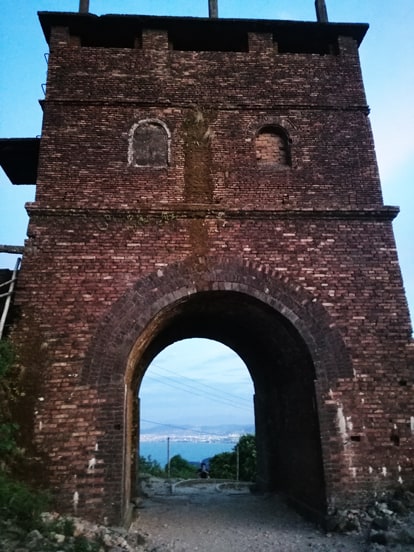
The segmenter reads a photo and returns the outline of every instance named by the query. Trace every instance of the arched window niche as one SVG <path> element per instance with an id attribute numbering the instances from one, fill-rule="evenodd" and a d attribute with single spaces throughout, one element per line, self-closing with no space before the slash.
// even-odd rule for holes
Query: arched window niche
<path id="1" fill-rule="evenodd" d="M 170 150 L 171 134 L 167 126 L 162 120 L 155 119 L 144 119 L 133 125 L 130 130 L 129 134 L 128 157 L 128 163 L 130 166 L 141 167 L 163 168 L 168 166 L 170 162 Z"/>
<path id="2" fill-rule="evenodd" d="M 256 160 L 259 166 L 276 166 L 280 167 L 287 166 L 291 166 L 290 140 L 286 131 L 281 127 L 274 125 L 264 125 L 258 131 L 255 140 Z"/>

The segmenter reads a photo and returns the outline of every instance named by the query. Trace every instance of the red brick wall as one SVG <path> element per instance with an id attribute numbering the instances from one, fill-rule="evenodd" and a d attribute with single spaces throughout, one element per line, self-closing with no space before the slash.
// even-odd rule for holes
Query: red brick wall
<path id="1" fill-rule="evenodd" d="M 71 509 L 75 492 L 79 492 L 79 510 L 92 517 L 118 519 L 122 512 L 121 481 L 124 427 L 124 381 L 130 351 L 153 316 L 177 298 L 202 290 L 226 289 L 256 295 L 286 316 L 304 337 L 316 367 L 316 391 L 328 504 L 357 504 L 375 491 L 413 479 L 413 373 L 407 363 L 411 329 L 391 225 L 395 210 L 383 206 L 373 143 L 355 41 L 339 36 L 337 55 L 279 53 L 268 35 L 250 35 L 251 52 L 188 52 L 167 49 L 166 32 L 143 33 L 143 49 L 83 47 L 63 29 L 57 27 L 52 34 L 36 200 L 30 207 L 29 235 L 16 296 L 22 317 L 15 329 L 15 339 L 21 343 L 34 330 L 38 335 L 43 361 L 36 366 L 42 385 L 41 395 L 31 398 L 35 421 L 32 439 L 46 460 L 49 481 L 60 492 L 62 509 Z M 128 164 L 129 132 L 142 119 L 162 120 L 171 133 L 169 167 L 136 167 Z M 257 164 L 255 138 L 262 125 L 281 126 L 289 137 L 291 165 L 262 166 Z M 112 374 L 104 385 L 92 368 L 104 364 Z M 166 277 L 172 265 L 189 277 L 184 283 L 178 276 Z M 347 356 L 351 365 L 347 370 L 336 369 Z M 338 350 L 329 336 L 332 330 L 343 348 Z M 96 467 L 88 469 L 90 458 L 96 458 Z M 219 270 L 231 263 L 233 270 Z M 397 431 L 399 442 L 390 438 Z"/>

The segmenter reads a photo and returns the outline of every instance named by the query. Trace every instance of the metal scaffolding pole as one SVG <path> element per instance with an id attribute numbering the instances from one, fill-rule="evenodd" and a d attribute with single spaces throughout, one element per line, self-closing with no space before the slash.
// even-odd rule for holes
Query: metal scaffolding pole
<path id="1" fill-rule="evenodd" d="M 20 267 L 21 259 L 19 258 L 16 263 L 14 270 L 12 274 L 12 279 L 5 284 L 9 284 L 9 288 L 8 292 L 3 295 L 7 297 L 6 298 L 3 310 L 0 321 L 0 339 L 2 338 L 7 316 L 11 301 L 12 296 L 14 289 L 18 271 L 19 267 Z"/>
<path id="2" fill-rule="evenodd" d="M 218 18 L 218 0 L 209 0 L 209 17 L 212 18 Z"/>
<path id="3" fill-rule="evenodd" d="M 88 13 L 89 11 L 89 0 L 80 0 L 79 5 L 79 13 Z"/>
<path id="4" fill-rule="evenodd" d="M 324 23 L 328 22 L 328 18 L 327 9 L 326 5 L 325 0 L 315 0 L 315 5 L 317 17 L 317 21 L 320 22 Z"/>

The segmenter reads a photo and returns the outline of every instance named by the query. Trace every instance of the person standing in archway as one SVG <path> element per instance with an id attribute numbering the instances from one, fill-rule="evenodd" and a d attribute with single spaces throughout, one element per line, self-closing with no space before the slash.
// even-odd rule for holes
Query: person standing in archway
<path id="1" fill-rule="evenodd" d="M 203 461 L 198 471 L 198 473 L 200 478 L 205 479 L 209 478 L 209 473 L 207 469 L 206 465 Z"/>

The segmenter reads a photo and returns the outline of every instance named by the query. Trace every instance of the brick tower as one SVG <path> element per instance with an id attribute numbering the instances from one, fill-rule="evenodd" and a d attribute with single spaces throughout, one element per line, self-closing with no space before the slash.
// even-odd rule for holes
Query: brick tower
<path id="1" fill-rule="evenodd" d="M 137 435 L 139 423 L 136 395 L 148 364 L 167 345 L 188 337 L 209 337 L 230 346 L 246 363 L 254 384 L 259 488 L 284 492 L 294 503 L 320 519 L 337 507 L 361 505 L 379 492 L 413 483 L 414 407 L 411 328 L 391 226 L 398 209 L 383 204 L 358 55 L 366 24 L 239 20 L 55 13 L 42 12 L 39 18 L 50 49 L 43 124 L 39 153 L 30 157 L 37 166 L 37 199 L 29 205 L 30 224 L 15 299 L 18 316 L 12 334 L 28 377 L 28 391 L 22 407 L 26 443 L 40 457 L 45 479 L 59 493 L 61 510 L 78 512 L 95 520 L 126 521 L 135 489 Z M 9 160 L 25 148 L 34 153 L 39 143 L 9 143 Z"/>

